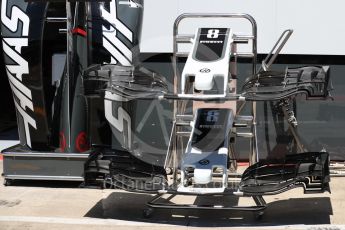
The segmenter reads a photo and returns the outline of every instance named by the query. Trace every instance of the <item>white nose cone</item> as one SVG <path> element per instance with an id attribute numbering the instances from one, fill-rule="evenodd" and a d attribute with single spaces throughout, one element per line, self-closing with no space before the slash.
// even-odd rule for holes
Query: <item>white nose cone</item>
<path id="1" fill-rule="evenodd" d="M 213 79 L 213 75 L 212 75 L 208 73 L 198 73 L 195 77 L 195 81 L 194 88 L 197 90 L 201 90 L 199 91 L 206 90 L 211 90 L 213 87 L 214 83 Z"/>

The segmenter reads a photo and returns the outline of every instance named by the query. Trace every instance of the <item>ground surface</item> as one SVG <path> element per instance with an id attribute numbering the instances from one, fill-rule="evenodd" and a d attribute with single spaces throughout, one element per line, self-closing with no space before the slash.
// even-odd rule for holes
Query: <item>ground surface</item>
<path id="1" fill-rule="evenodd" d="M 250 226 L 261 229 L 345 229 L 345 178 L 332 178 L 331 186 L 332 194 L 325 193 L 321 194 L 303 195 L 302 189 L 293 190 L 277 196 L 264 197 L 269 205 L 262 220 L 256 220 L 253 214 L 244 212 L 202 211 L 156 211 L 150 219 L 143 218 L 142 213 L 143 208 L 152 195 L 144 194 L 135 194 L 117 190 L 84 189 L 78 188 L 78 184 L 74 183 L 48 182 L 22 182 L 6 187 L 0 184 L 0 229 L 86 229 L 108 229 L 116 227 L 118 229 L 172 229 L 200 227 L 204 229 L 218 227 L 228 227 L 246 229 Z M 252 204 L 252 200 L 248 198 L 240 198 L 228 197 L 224 199 L 220 197 L 210 198 L 181 196 L 174 199 L 170 202 L 184 202 L 198 204 L 212 203 L 221 204 Z M 2 172 L 2 162 L 0 161 L 0 172 Z"/>

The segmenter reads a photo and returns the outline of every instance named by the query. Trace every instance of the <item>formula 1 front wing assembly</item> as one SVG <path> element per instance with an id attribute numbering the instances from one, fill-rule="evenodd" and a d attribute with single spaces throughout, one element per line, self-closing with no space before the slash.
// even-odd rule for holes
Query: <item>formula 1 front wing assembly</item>
<path id="1" fill-rule="evenodd" d="M 115 94 L 128 100 L 132 100 L 140 98 L 155 97 L 156 95 L 160 95 L 168 91 L 167 83 L 164 77 L 152 71 L 141 66 L 129 66 L 107 65 L 93 65 L 84 71 L 84 79 L 86 80 L 86 84 L 90 87 L 87 88 L 105 90 L 113 94 Z"/>
<path id="2" fill-rule="evenodd" d="M 262 160 L 251 166 L 246 169 L 242 176 L 240 185 L 239 186 L 239 190 L 247 195 L 271 195 L 280 193 L 296 187 L 303 187 L 305 193 L 313 193 L 329 191 L 329 183 L 330 179 L 329 172 L 329 154 L 325 152 L 306 152 L 304 153 L 289 155 L 282 159 Z"/>
<path id="3" fill-rule="evenodd" d="M 329 93 L 332 89 L 332 85 L 330 82 L 329 66 L 306 66 L 308 67 L 292 68 L 287 68 L 285 72 L 271 71 L 262 71 L 246 82 L 243 86 L 243 91 L 242 95 L 249 100 L 260 101 L 268 101 L 284 99 L 299 94 L 305 94 L 307 99 L 324 99 L 328 97 Z"/>

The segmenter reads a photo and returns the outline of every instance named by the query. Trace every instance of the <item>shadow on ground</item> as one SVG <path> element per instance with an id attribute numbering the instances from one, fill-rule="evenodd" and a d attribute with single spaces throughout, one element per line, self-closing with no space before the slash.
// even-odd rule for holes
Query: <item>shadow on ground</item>
<path id="1" fill-rule="evenodd" d="M 302 224 L 310 225 L 323 224 L 330 224 L 330 217 L 333 213 L 330 198 L 326 197 L 306 198 L 294 198 L 286 200 L 282 200 L 271 202 L 266 210 L 265 214 L 261 220 L 257 220 L 252 212 L 226 211 L 215 210 L 213 211 L 187 210 L 155 210 L 151 218 L 148 219 L 143 217 L 143 211 L 146 203 L 153 197 L 148 194 L 139 194 L 119 192 L 114 192 L 104 199 L 100 200 L 84 217 L 108 219 L 118 219 L 122 220 L 168 224 L 207 227 L 244 226 L 252 225 L 259 226 L 291 225 Z M 237 205 L 238 201 L 237 197 L 228 196 L 226 197 L 204 197 L 195 198 L 194 204 L 204 204 Z M 164 202 L 170 202 L 168 199 Z"/>

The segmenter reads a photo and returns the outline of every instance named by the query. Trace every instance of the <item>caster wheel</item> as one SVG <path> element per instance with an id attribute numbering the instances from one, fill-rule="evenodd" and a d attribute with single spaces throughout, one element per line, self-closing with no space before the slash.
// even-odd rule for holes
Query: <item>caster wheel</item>
<path id="1" fill-rule="evenodd" d="M 5 185 L 3 186 L 11 186 L 13 181 L 9 179 L 5 179 L 3 184 Z"/>
<path id="2" fill-rule="evenodd" d="M 144 209 L 143 212 L 143 216 L 144 218 L 148 218 L 152 217 L 154 210 L 151 208 L 146 208 L 148 209 Z"/>
<path id="3" fill-rule="evenodd" d="M 264 213 L 264 211 L 259 211 L 254 213 L 255 219 L 259 221 L 262 220 Z"/>

